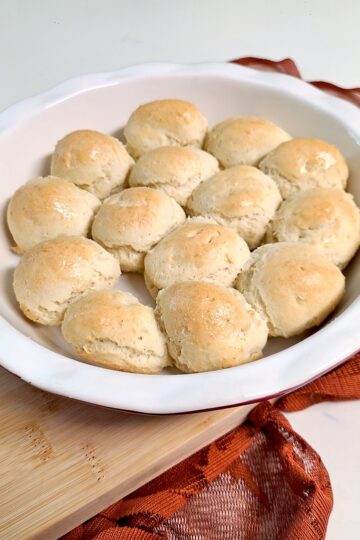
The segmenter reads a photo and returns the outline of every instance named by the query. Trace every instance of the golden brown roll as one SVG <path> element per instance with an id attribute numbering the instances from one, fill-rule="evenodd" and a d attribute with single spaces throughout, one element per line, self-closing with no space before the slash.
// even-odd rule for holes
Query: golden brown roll
<path id="1" fill-rule="evenodd" d="M 17 245 L 17 251 L 24 251 L 43 241 L 63 235 L 68 236 L 87 236 L 90 229 L 93 218 L 101 203 L 95 195 L 79 188 L 66 180 L 53 176 L 43 177 L 38 177 L 28 182 L 19 188 L 10 200 L 7 212 L 7 220 L 10 231 Z"/>
<path id="2" fill-rule="evenodd" d="M 233 228 L 247 243 L 250 249 L 255 249 L 260 243 L 266 231 L 267 225 L 281 202 L 281 198 L 278 188 L 273 180 L 254 167 L 244 166 L 237 166 L 222 171 L 200 184 L 194 191 L 187 203 L 187 210 L 190 215 L 200 215 L 213 218 L 220 224 Z"/>
<path id="3" fill-rule="evenodd" d="M 124 129 L 128 149 L 132 156 L 136 159 L 145 153 L 158 147 L 165 146 L 194 146 L 201 147 L 206 133 L 208 124 L 206 119 L 198 109 L 193 104 L 186 101 L 175 99 L 164 99 L 147 103 L 140 106 L 132 113 Z"/>
<path id="4" fill-rule="evenodd" d="M 106 288 L 110 288 L 114 286 L 120 274 L 119 264 L 114 257 L 94 241 L 81 237 L 60 237 L 55 239 L 43 242 L 28 250 L 22 257 L 15 271 L 13 285 L 16 298 L 24 314 L 33 321 L 47 325 L 57 325 L 61 323 L 66 308 L 73 302 L 92 291 Z"/>
<path id="5" fill-rule="evenodd" d="M 346 266 L 356 252 L 360 244 L 360 212 L 351 195 L 339 189 L 333 188 L 315 188 L 296 193 L 283 202 L 269 226 L 266 237 L 267 242 L 303 242 L 311 244 L 319 248 L 327 258 L 342 269 Z"/>
<path id="6" fill-rule="evenodd" d="M 233 285 L 236 277 L 249 257 L 250 252 L 244 240 L 231 229 L 218 224 L 214 220 L 203 218 L 191 218 L 165 237 L 145 256 L 145 282 L 150 293 L 155 298 L 159 290 L 179 281 L 194 280 L 203 280 L 212 281 L 227 286 Z"/>
<path id="7" fill-rule="evenodd" d="M 62 327 L 63 336 L 74 348 L 79 357 L 87 362 L 112 369 L 137 373 L 157 373 L 169 364 L 165 340 L 158 327 L 152 308 L 141 304 L 132 294 L 120 291 L 103 291 L 92 292 L 70 305 L 66 311 Z"/>
<path id="8" fill-rule="evenodd" d="M 164 192 L 146 187 L 135 187 L 123 191 L 110 197 L 104 202 L 95 218 L 92 228 L 93 238 L 119 259 L 121 271 L 130 272 L 142 272 L 144 268 L 144 258 L 147 252 L 168 233 L 183 222 L 186 216 L 182 208 Z"/>
<path id="9" fill-rule="evenodd" d="M 310 138 L 297 138 L 282 144 L 270 153 L 260 162 L 259 167 L 264 173 L 272 177 L 277 184 L 281 194 L 284 199 L 297 192 L 317 187 L 329 187 L 343 189 L 346 185 L 349 173 L 347 164 L 343 156 L 337 148 L 323 140 Z"/>
<path id="10" fill-rule="evenodd" d="M 130 169 L 133 164 L 133 160 L 123 145 L 118 139 L 97 131 L 89 130 L 78 130 L 67 135 L 56 144 L 51 163 L 51 174 L 64 178 L 102 199 L 122 189 Z"/>
<path id="11" fill-rule="evenodd" d="M 208 134 L 205 143 L 205 149 L 216 157 L 221 165 L 225 168 L 233 167 L 239 165 L 256 165 L 263 157 L 280 144 L 287 140 L 291 139 L 290 135 L 273 123 L 265 119 L 253 117 L 243 117 L 237 116 L 228 119 L 214 126 Z"/>
<path id="12" fill-rule="evenodd" d="M 129 179 L 130 186 L 144 186 L 161 189 L 183 206 L 185 206 L 188 198 L 196 187 L 204 180 L 216 173 L 219 169 L 218 162 L 211 154 L 194 147 L 186 147 L 164 146 L 155 149 L 144 154 L 137 162 L 132 169 Z"/>
<path id="13" fill-rule="evenodd" d="M 345 279 L 341 271 L 322 254 L 320 250 L 308 244 L 283 242 L 261 246 L 253 252 L 245 267 L 238 277 L 237 286 L 238 290 L 243 293 L 246 299 L 259 313 L 267 322 L 270 336 L 290 337 L 301 333 L 308 329 L 319 325 L 335 308 L 343 296 L 345 284 Z"/>
<path id="14" fill-rule="evenodd" d="M 268 332 L 266 323 L 235 289 L 224 287 L 214 283 L 195 281 L 187 281 L 174 284 L 159 292 L 155 313 L 167 340 L 169 353 L 172 357 L 176 366 L 184 372 L 198 372 L 214 370 L 236 366 L 259 358 L 266 343 Z"/>

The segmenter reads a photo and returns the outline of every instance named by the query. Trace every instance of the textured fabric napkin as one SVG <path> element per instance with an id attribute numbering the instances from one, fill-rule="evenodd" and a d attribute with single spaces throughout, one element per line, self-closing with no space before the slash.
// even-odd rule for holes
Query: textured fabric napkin
<path id="1" fill-rule="evenodd" d="M 254 409 L 243 424 L 198 452 L 64 536 L 63 540 L 305 540 L 319 540 L 324 538 L 333 500 L 329 476 L 319 456 L 304 439 L 294 431 L 281 411 L 296 411 L 326 400 L 331 401 L 360 398 L 360 353 L 341 366 L 306 386 L 280 399 L 274 406 L 265 401 Z M 300 77 L 297 67 L 289 58 L 278 62 L 263 59 L 243 58 L 234 62 L 260 69 L 269 69 Z M 329 83 L 313 82 L 319 88 L 339 95 L 360 106 L 360 89 L 345 90 Z"/>

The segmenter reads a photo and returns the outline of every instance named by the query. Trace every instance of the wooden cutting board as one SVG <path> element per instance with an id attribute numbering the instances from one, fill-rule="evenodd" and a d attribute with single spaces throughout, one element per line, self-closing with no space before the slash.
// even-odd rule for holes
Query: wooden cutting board
<path id="1" fill-rule="evenodd" d="M 34 388 L 0 368 L 0 538 L 8 540 L 17 539 L 55 539 L 148 481 L 240 423 L 253 405 L 212 412 L 173 416 L 145 416 L 123 413 L 77 402 L 52 395 Z"/>

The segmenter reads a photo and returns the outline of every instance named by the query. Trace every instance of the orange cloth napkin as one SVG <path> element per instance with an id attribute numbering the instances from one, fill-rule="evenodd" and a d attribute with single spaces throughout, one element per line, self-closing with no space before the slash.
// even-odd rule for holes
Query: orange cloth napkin
<path id="1" fill-rule="evenodd" d="M 341 366 L 306 386 L 280 399 L 274 406 L 266 401 L 252 410 L 245 423 L 198 452 L 64 536 L 63 540 L 298 540 L 319 540 L 325 537 L 328 520 L 333 504 L 332 490 L 328 474 L 319 456 L 304 439 L 294 431 L 281 411 L 296 411 L 326 400 L 360 399 L 360 353 Z M 289 58 L 278 63 L 263 59 L 245 58 L 234 62 L 258 68 L 277 70 L 300 78 L 296 65 Z M 360 106 L 360 89 L 345 90 L 328 83 L 318 82 L 312 84 L 345 97 Z"/>

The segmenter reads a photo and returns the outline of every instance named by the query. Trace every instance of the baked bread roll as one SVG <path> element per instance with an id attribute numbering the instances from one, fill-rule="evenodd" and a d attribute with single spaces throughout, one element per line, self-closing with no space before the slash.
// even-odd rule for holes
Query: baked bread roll
<path id="1" fill-rule="evenodd" d="M 119 261 L 122 271 L 129 272 L 143 272 L 145 254 L 169 232 L 184 221 L 186 216 L 182 208 L 171 198 L 163 192 L 145 187 L 133 187 L 114 195 L 106 200 L 101 207 L 93 223 L 92 230 L 92 237 L 114 255 Z"/>
<path id="2" fill-rule="evenodd" d="M 161 189 L 183 206 L 194 189 L 204 180 L 216 173 L 219 169 L 218 162 L 211 154 L 194 147 L 186 147 L 164 146 L 150 151 L 142 156 L 133 167 L 129 179 L 129 186 L 144 186 Z"/>
<path id="3" fill-rule="evenodd" d="M 78 130 L 67 135 L 56 144 L 51 163 L 51 174 L 68 180 L 102 199 L 122 189 L 129 171 L 133 164 L 133 160 L 121 142 L 115 138 L 97 131 L 89 130 Z"/>
<path id="4" fill-rule="evenodd" d="M 187 281 L 174 284 L 159 292 L 155 313 L 167 340 L 169 353 L 172 357 L 176 366 L 184 372 L 201 372 L 231 367 L 260 358 L 267 339 L 268 332 L 265 322 L 245 300 L 243 296 L 237 291 L 214 283 L 194 281 Z"/>
<path id="5" fill-rule="evenodd" d="M 315 188 L 294 194 L 284 201 L 275 215 L 268 229 L 266 237 L 266 242 L 304 242 L 314 245 L 319 248 L 327 258 L 342 269 L 346 266 L 355 254 L 360 244 L 360 212 L 351 195 L 339 189 L 333 188 Z"/>
<path id="6" fill-rule="evenodd" d="M 77 187 L 73 184 L 63 179 L 53 176 L 38 177 L 28 182 L 18 189 L 10 200 L 7 211 L 7 220 L 10 231 L 17 245 L 15 251 L 22 252 L 43 241 L 63 235 L 68 236 L 87 236 L 90 229 L 93 218 L 101 203 L 96 196 Z"/>
<path id="7" fill-rule="evenodd" d="M 125 292 L 104 290 L 91 293 L 70 305 L 66 311 L 62 327 L 63 336 L 74 348 L 78 357 L 87 362 L 111 369 L 139 373 L 157 373 L 169 364 L 165 340 L 159 329 L 152 308 L 141 304 L 132 294 Z"/>
<path id="8" fill-rule="evenodd" d="M 341 271 L 322 254 L 320 250 L 308 244 L 296 243 L 279 243 L 262 246 L 253 252 L 245 267 L 238 277 L 237 286 L 238 290 L 243 293 L 245 298 L 267 322 L 270 336 L 288 337 L 300 334 L 306 330 L 319 325 L 335 308 L 343 296 L 345 284 L 345 279 Z"/>
<path id="9" fill-rule="evenodd" d="M 215 125 L 207 135 L 204 146 L 205 150 L 214 155 L 222 166 L 225 168 L 233 167 L 239 165 L 256 165 L 263 157 L 280 144 L 291 139 L 291 136 L 274 123 L 264 119 L 253 117 L 247 117 L 235 116 Z"/>
<path id="10" fill-rule="evenodd" d="M 282 144 L 266 156 L 259 164 L 259 168 L 275 180 L 284 199 L 297 192 L 317 187 L 330 187 L 342 189 L 346 187 L 349 171 L 345 159 L 336 147 L 320 139 L 308 138 L 297 138 Z"/>
<path id="11" fill-rule="evenodd" d="M 150 293 L 155 298 L 159 290 L 179 281 L 194 280 L 204 280 L 216 282 L 225 286 L 233 285 L 236 277 L 249 257 L 250 252 L 244 240 L 238 236 L 236 232 L 229 228 L 218 224 L 213 220 L 202 218 L 193 218 L 188 220 L 182 225 L 163 238 L 145 257 L 145 282 Z"/>
<path id="12" fill-rule="evenodd" d="M 161 146 L 186 146 L 190 145 L 201 147 L 206 133 L 208 124 L 206 119 L 198 109 L 193 104 L 186 101 L 175 99 L 164 99 L 147 103 L 140 106 L 132 113 L 124 129 L 125 137 L 127 141 L 127 147 L 132 156 L 136 159 L 147 152 Z"/>
<path id="13" fill-rule="evenodd" d="M 265 234 L 268 223 L 273 216 L 281 201 L 281 197 L 278 188 L 273 180 L 254 167 L 244 166 L 238 166 L 220 172 L 200 184 L 194 191 L 188 201 L 187 208 L 190 215 L 200 215 L 213 218 L 220 224 L 233 228 L 247 243 L 250 249 L 255 249 L 260 243 Z"/>
<path id="14" fill-rule="evenodd" d="M 28 250 L 22 257 L 15 271 L 13 285 L 16 298 L 24 314 L 33 321 L 47 325 L 57 325 L 61 323 L 66 308 L 73 302 L 92 291 L 114 286 L 120 274 L 119 264 L 115 258 L 94 241 L 80 237 L 59 237 L 55 239 L 43 242 Z"/>

